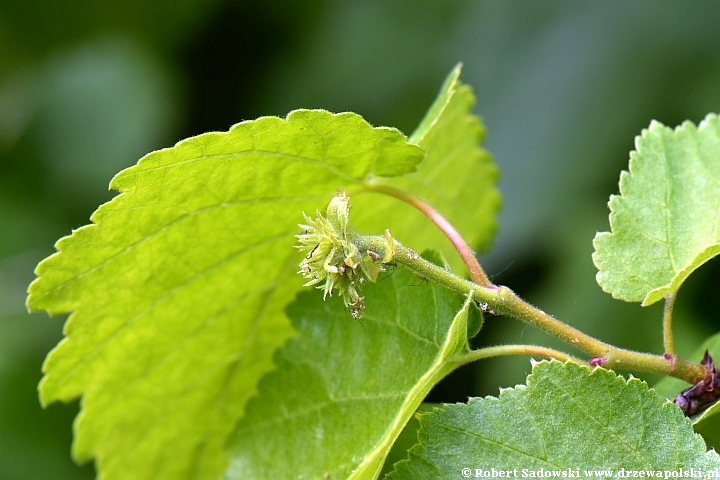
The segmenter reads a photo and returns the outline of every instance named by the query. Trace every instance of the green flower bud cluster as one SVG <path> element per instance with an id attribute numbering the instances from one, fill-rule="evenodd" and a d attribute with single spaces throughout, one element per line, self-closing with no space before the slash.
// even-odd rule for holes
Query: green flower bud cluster
<path id="1" fill-rule="evenodd" d="M 331 294 L 336 289 L 353 317 L 359 319 L 365 307 L 363 298 L 358 291 L 358 287 L 367 280 L 375 282 L 380 271 L 384 271 L 382 266 L 383 258 L 371 251 L 360 252 L 354 240 L 358 238 L 357 234 L 348 230 L 349 211 L 351 207 L 348 197 L 343 189 L 338 189 L 336 195 L 331 201 L 324 215 L 318 210 L 315 220 L 303 213 L 306 223 L 298 225 L 304 230 L 302 234 L 296 235 L 300 244 L 297 248 L 307 253 L 300 264 L 300 274 L 309 281 L 304 286 L 315 285 L 324 292 L 324 298 Z"/>

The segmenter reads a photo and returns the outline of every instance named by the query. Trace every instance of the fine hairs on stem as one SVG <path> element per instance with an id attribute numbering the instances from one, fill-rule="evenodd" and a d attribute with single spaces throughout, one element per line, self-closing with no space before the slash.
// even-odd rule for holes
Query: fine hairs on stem
<path id="1" fill-rule="evenodd" d="M 593 357 L 593 365 L 667 375 L 682 379 L 693 385 L 705 377 L 705 369 L 700 365 L 689 362 L 676 356 L 669 359 L 665 356 L 632 351 L 616 347 L 594 338 L 560 321 L 522 300 L 508 288 L 503 286 L 481 286 L 457 276 L 446 270 L 429 262 L 395 241 L 393 261 L 443 285 L 447 288 L 465 295 L 472 294 L 473 299 L 486 304 L 498 313 L 511 316 L 537 327 L 548 333 L 585 352 Z M 371 250 L 382 256 L 386 247 L 386 239 L 378 236 L 358 236 L 356 240 L 358 247 L 361 251 Z"/>
<path id="2" fill-rule="evenodd" d="M 592 355 L 591 364 L 619 368 L 628 368 L 632 365 L 639 370 L 647 369 L 654 373 L 676 376 L 692 383 L 699 381 L 704 375 L 702 367 L 678 358 L 675 352 L 672 330 L 672 311 L 677 292 L 667 294 L 663 318 L 663 335 L 665 354 L 661 357 L 631 351 L 615 347 L 595 339 L 546 314 L 540 310 L 526 303 L 504 286 L 497 291 L 505 291 L 507 299 L 505 310 L 490 302 L 485 302 L 498 312 L 507 314 L 531 324 Z M 465 265 L 473 282 L 480 287 L 493 287 L 478 261 L 474 253 L 459 233 L 440 213 L 427 203 L 405 191 L 385 185 L 365 184 L 364 188 L 369 191 L 385 194 L 405 202 L 416 208 L 429 218 L 450 241 Z"/>
<path id="3" fill-rule="evenodd" d="M 505 286 L 497 286 L 490 283 L 470 248 L 453 226 L 428 204 L 400 190 L 386 186 L 368 185 L 365 190 L 387 194 L 411 204 L 427 215 L 449 239 L 460 255 L 468 269 L 472 280 L 467 280 L 424 259 L 392 238 L 387 230 L 383 236 L 362 236 L 348 229 L 350 205 L 348 196 L 340 188 L 328 207 L 324 218 L 320 212 L 316 220 L 306 217 L 303 234 L 297 236 L 301 244 L 299 248 L 307 253 L 300 267 L 300 273 L 309 280 L 307 285 L 322 284 L 317 288 L 323 288 L 326 296 L 336 288 L 355 318 L 360 318 L 365 305 L 356 288 L 365 281 L 374 282 L 383 265 L 390 263 L 403 266 L 424 277 L 485 305 L 497 313 L 514 317 L 536 327 L 590 355 L 590 365 L 617 369 L 632 370 L 674 376 L 694 385 L 706 377 L 706 370 L 703 366 L 686 361 L 675 354 L 671 328 L 671 317 L 674 294 L 667 296 L 663 320 L 665 355 L 656 355 L 628 350 L 611 345 L 584 333 L 526 302 Z M 468 361 L 484 358 L 488 355 L 533 354 L 546 358 L 573 359 L 565 353 L 528 345 L 496 350 L 480 350 L 467 357 Z"/>

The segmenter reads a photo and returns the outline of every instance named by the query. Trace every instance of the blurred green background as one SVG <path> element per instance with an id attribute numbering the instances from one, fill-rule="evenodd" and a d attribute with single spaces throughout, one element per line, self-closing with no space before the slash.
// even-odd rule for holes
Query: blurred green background
<path id="1" fill-rule="evenodd" d="M 43 357 L 60 340 L 63 319 L 25 313 L 24 298 L 36 262 L 53 252 L 53 241 L 88 222 L 90 212 L 113 195 L 106 188 L 112 175 L 150 151 L 209 130 L 224 130 L 240 120 L 306 107 L 359 112 L 373 125 L 391 125 L 410 133 L 434 97 L 445 75 L 457 61 L 464 61 L 463 80 L 473 86 L 479 100 L 476 109 L 488 128 L 486 145 L 502 170 L 503 209 L 495 247 L 481 257 L 488 273 L 546 311 L 601 338 L 625 347 L 661 353 L 659 305 L 645 309 L 613 300 L 595 284 L 591 242 L 596 231 L 608 230 L 606 203 L 626 165 L 634 138 L 653 118 L 671 126 L 720 111 L 720 3 L 716 1 L 580 1 L 330 1 L 113 0 L 83 1 L 5 0 L 0 3 L 0 479 L 48 479 L 93 478 L 92 466 L 76 467 L 70 459 L 71 425 L 78 403 L 40 409 L 36 389 Z M 716 259 L 700 269 L 683 288 L 675 308 L 679 351 L 687 355 L 704 337 L 720 329 L 720 264 Z M 468 395 L 496 394 L 498 387 L 522 383 L 530 365 L 526 358 L 507 358 L 468 366 L 450 376 L 429 395 L 431 401 L 464 401 Z M 477 344 L 554 342 L 514 320 L 491 317 Z"/>

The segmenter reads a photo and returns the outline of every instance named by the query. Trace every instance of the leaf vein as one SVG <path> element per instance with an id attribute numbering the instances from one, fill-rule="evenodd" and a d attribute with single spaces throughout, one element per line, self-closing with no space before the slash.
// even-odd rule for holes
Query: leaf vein
<path id="1" fill-rule="evenodd" d="M 236 354 L 229 358 L 229 361 L 218 364 L 216 368 L 207 370 L 206 375 L 197 377 L 193 381 L 186 384 L 182 391 L 173 396 L 171 400 L 164 403 L 161 412 L 164 413 L 169 411 L 183 398 L 189 394 L 193 394 L 200 383 L 207 378 L 223 368 L 227 368 L 232 370 L 236 369 L 247 347 L 250 343 L 257 326 L 262 318 L 273 292 L 273 288 L 267 288 L 265 297 L 262 302 L 258 307 L 254 315 L 251 324 L 254 328 L 248 329 L 248 333 L 244 344 Z M 137 438 L 149 437 L 148 433 L 158 426 L 158 422 L 147 425 L 143 430 L 136 430 Z M 287 268 L 283 268 L 275 278 L 275 284 L 279 283 L 282 277 L 287 274 Z M 224 392 L 229 386 L 229 382 L 224 382 L 220 393 Z M 143 448 L 140 441 L 133 445 L 137 449 Z M 231 378 L 231 371 L 225 378 Z M 218 395 L 218 401 L 223 396 Z"/>
<path id="2" fill-rule="evenodd" d="M 598 426 L 602 427 L 612 435 L 616 439 L 618 443 L 626 446 L 629 451 L 639 460 L 641 461 L 645 468 L 650 468 L 650 465 L 646 459 L 642 456 L 638 450 L 627 442 L 626 442 L 624 437 L 619 435 L 616 432 L 593 415 L 585 407 L 585 403 L 579 401 L 577 397 L 573 395 L 567 390 L 563 384 L 558 382 L 552 378 L 548 378 L 548 382 L 552 384 L 557 391 L 564 393 L 566 397 L 568 397 L 578 411 L 583 413 L 588 418 L 596 422 Z"/>
<path id="3" fill-rule="evenodd" d="M 169 290 L 139 312 L 125 321 L 122 325 L 101 341 L 97 343 L 94 349 L 88 354 L 84 356 L 70 369 L 66 372 L 56 381 L 61 383 L 75 372 L 79 368 L 88 362 L 101 351 L 115 338 L 123 331 L 129 327 L 158 305 L 182 289 L 186 287 L 216 268 L 221 266 L 236 257 L 250 251 L 255 248 L 283 237 L 289 236 L 290 232 L 285 232 L 271 237 L 268 237 L 259 242 L 244 247 L 212 264 Z"/>
<path id="4" fill-rule="evenodd" d="M 290 414 L 284 414 L 283 417 L 278 417 L 264 421 L 255 423 L 251 426 L 245 429 L 245 431 L 251 431 L 285 422 L 286 421 L 309 415 L 338 403 L 361 402 L 367 402 L 385 399 L 403 398 L 404 399 L 407 393 L 403 392 L 397 393 L 391 392 L 379 395 L 336 398 L 323 402 L 316 403 L 313 407 L 302 410 L 298 410 Z"/>
<path id="5" fill-rule="evenodd" d="M 146 235 L 113 254 L 106 259 L 90 268 L 81 272 L 46 290 L 43 294 L 36 297 L 34 301 L 38 301 L 58 289 L 104 267 L 124 254 L 136 248 L 151 239 L 173 227 L 177 224 L 194 216 L 202 214 L 220 208 L 225 208 L 231 206 L 245 204 L 244 202 L 225 202 L 217 204 L 211 205 L 199 209 L 188 211 L 169 222 L 158 229 Z M 274 198 L 255 202 L 251 201 L 247 202 L 249 204 L 257 203 L 258 204 L 271 203 L 275 201 L 282 201 L 282 198 Z M 293 199 L 312 199 L 315 197 L 293 197 Z M 95 224 L 94 228 L 101 228 L 101 224 Z M 283 234 L 288 235 L 293 234 L 291 232 Z M 76 243 L 83 244 L 81 241 Z"/>
<path id="6" fill-rule="evenodd" d="M 556 468 L 560 469 L 563 467 L 547 459 L 543 459 L 502 442 L 503 441 L 486 437 L 478 433 L 455 427 L 445 424 L 441 424 L 428 417 L 426 421 L 435 423 L 442 428 L 479 439 L 487 443 L 503 448 L 529 458 L 539 461 Z"/>

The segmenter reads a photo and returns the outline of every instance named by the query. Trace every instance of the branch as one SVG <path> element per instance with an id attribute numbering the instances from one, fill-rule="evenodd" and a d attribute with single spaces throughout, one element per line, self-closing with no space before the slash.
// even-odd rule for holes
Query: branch
<path id="1" fill-rule="evenodd" d="M 627 350 L 613 346 L 592 337 L 560 321 L 522 300 L 506 286 L 481 286 L 459 277 L 446 270 L 423 259 L 417 253 L 395 241 L 393 262 L 406 267 L 463 295 L 471 294 L 474 300 L 485 303 L 498 313 L 514 317 L 539 328 L 594 357 L 591 361 L 592 365 L 654 373 L 676 377 L 693 384 L 704 378 L 705 373 L 703 367 L 686 361 L 675 356 L 669 359 L 661 356 Z M 386 238 L 377 236 L 358 236 L 356 242 L 360 251 L 371 251 L 381 255 L 385 255 Z"/>

